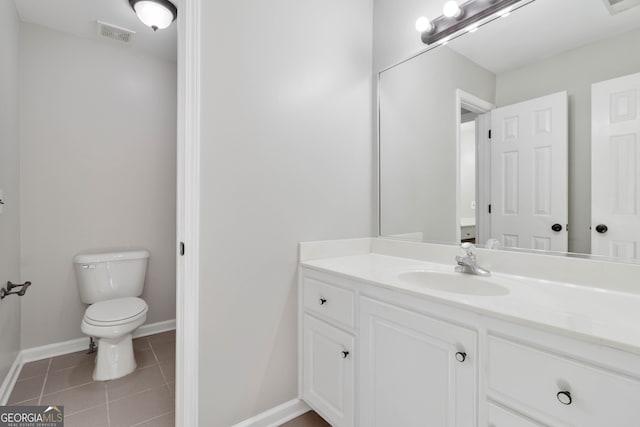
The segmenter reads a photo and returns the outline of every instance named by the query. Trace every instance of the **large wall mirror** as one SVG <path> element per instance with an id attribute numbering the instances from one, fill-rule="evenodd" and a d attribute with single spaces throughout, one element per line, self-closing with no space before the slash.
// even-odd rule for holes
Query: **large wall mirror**
<path id="1" fill-rule="evenodd" d="M 380 235 L 424 241 L 454 243 L 469 241 L 484 246 L 600 255 L 625 260 L 640 260 L 640 0 L 534 0 L 472 32 L 431 49 L 379 72 Z"/>

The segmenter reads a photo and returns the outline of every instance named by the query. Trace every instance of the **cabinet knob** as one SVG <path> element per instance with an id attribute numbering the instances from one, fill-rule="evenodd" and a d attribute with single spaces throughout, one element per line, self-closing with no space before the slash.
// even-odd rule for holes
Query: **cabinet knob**
<path id="1" fill-rule="evenodd" d="M 342 358 L 345 359 L 349 356 L 350 352 L 345 350 L 341 352 Z"/>
<path id="2" fill-rule="evenodd" d="M 559 402 L 565 405 L 571 405 L 572 401 L 571 393 L 568 391 L 561 391 L 557 393 L 557 398 Z"/>
<path id="3" fill-rule="evenodd" d="M 319 300 L 319 304 L 322 305 L 324 305 L 327 301 L 326 299 L 321 297 Z"/>
<path id="4" fill-rule="evenodd" d="M 464 352 L 457 352 L 455 355 L 456 360 L 461 363 L 465 361 L 467 356 L 468 355 Z"/>

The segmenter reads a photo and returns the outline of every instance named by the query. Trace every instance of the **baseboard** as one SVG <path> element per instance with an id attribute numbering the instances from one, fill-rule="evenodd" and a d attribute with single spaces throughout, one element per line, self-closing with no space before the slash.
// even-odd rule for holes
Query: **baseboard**
<path id="1" fill-rule="evenodd" d="M 71 353 L 88 349 L 89 337 L 83 337 L 75 339 L 22 350 L 21 354 L 22 358 L 22 363 L 26 363 Z M 143 325 L 134 332 L 133 337 L 137 338 L 155 334 L 176 329 L 176 322 L 174 318 L 170 320 Z"/>
<path id="2" fill-rule="evenodd" d="M 6 405 L 17 380 L 19 376 L 23 363 L 23 357 L 21 352 L 19 352 L 16 357 L 0 388 L 0 406 Z"/>
<path id="3" fill-rule="evenodd" d="M 232 426 L 233 427 L 278 427 L 287 422 L 311 410 L 311 409 L 305 402 L 300 399 L 294 399 L 292 400 L 280 405 Z"/>

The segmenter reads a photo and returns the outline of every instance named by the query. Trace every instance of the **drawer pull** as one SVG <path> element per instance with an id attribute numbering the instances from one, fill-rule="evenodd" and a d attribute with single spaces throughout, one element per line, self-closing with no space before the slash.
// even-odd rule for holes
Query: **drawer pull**
<path id="1" fill-rule="evenodd" d="M 349 356 L 350 352 L 345 350 L 341 352 L 342 358 L 345 359 Z"/>
<path id="2" fill-rule="evenodd" d="M 572 401 L 571 393 L 568 391 L 561 391 L 557 393 L 557 398 L 559 402 L 565 405 L 571 405 Z"/>
<path id="3" fill-rule="evenodd" d="M 466 360 L 467 354 L 464 352 L 457 352 L 455 355 L 456 360 L 461 363 L 462 363 Z"/>
<path id="4" fill-rule="evenodd" d="M 327 300 L 324 298 L 320 298 L 319 300 L 319 304 L 322 305 L 326 304 Z"/>

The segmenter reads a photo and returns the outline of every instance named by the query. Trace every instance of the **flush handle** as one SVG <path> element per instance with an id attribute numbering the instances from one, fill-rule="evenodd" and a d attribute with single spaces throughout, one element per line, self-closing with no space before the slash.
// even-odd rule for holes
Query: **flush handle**
<path id="1" fill-rule="evenodd" d="M 564 405 L 570 405 L 572 404 L 572 400 L 571 393 L 568 391 L 561 391 L 557 393 L 557 397 L 558 401 Z"/>

